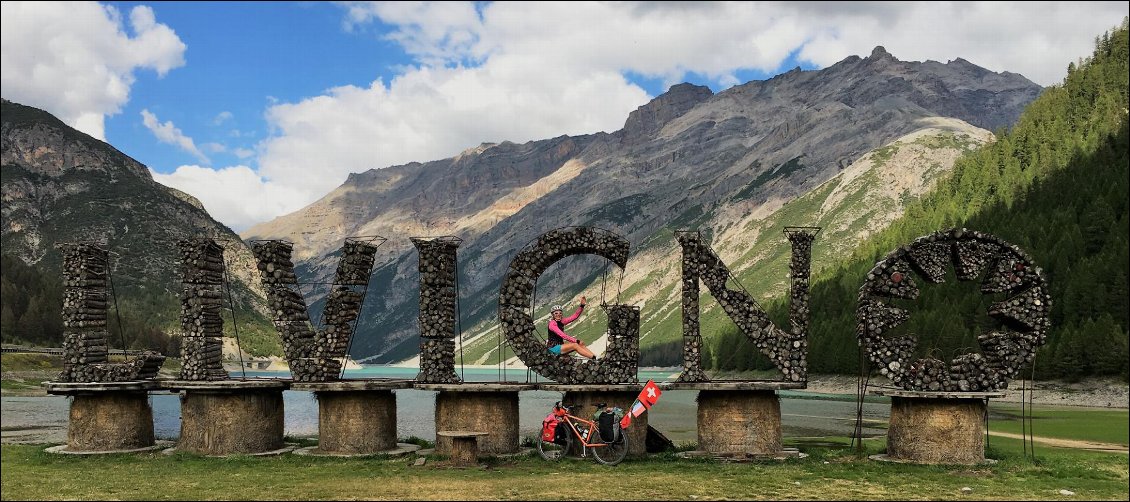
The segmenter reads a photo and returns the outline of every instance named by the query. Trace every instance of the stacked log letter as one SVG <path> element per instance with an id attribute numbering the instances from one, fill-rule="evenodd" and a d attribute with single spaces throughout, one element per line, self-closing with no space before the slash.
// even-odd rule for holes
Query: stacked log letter
<path id="1" fill-rule="evenodd" d="M 608 346 L 597 362 L 576 359 L 570 355 L 555 355 L 548 352 L 543 336 L 539 335 L 529 312 L 538 277 L 549 267 L 565 257 L 583 254 L 594 254 L 605 258 L 622 268 L 626 266 L 629 250 L 629 243 L 620 236 L 608 231 L 592 227 L 570 227 L 549 231 L 521 250 L 512 260 L 500 288 L 499 303 L 499 316 L 507 343 L 525 364 L 540 374 L 559 383 L 578 384 L 602 384 L 635 383 L 638 363 L 639 309 L 628 305 L 604 305 L 608 312 L 609 321 Z"/>
<path id="2" fill-rule="evenodd" d="M 65 243 L 57 246 L 62 252 L 63 283 L 64 289 L 62 312 L 64 331 L 63 354 L 63 370 L 58 380 L 64 382 L 124 382 L 155 377 L 165 359 L 163 355 L 147 351 L 127 363 L 108 364 L 108 342 L 107 319 L 109 300 L 107 292 L 109 271 L 108 250 L 94 243 Z"/>
<path id="3" fill-rule="evenodd" d="M 456 315 L 457 292 L 456 286 L 457 249 L 462 240 L 453 236 L 436 238 L 411 238 L 419 253 L 419 268 L 420 280 L 418 325 L 421 338 L 420 359 L 420 372 L 415 380 L 426 383 L 457 383 L 461 381 L 455 372 L 454 362 L 455 342 L 457 322 Z"/>
<path id="4" fill-rule="evenodd" d="M 1031 361 L 1037 349 L 1046 342 L 1051 302 L 1042 272 L 1021 249 L 989 234 L 963 229 L 952 229 L 918 238 L 909 245 L 896 249 L 870 271 L 859 292 L 857 335 L 871 362 L 895 384 L 907 390 L 957 392 L 997 391 L 1006 388 L 1009 380 Z M 912 334 L 895 337 L 881 335 L 909 319 L 910 311 L 891 304 L 891 299 L 912 300 L 918 298 L 919 290 L 913 276 L 917 275 L 931 283 L 943 282 L 951 262 L 958 279 L 965 281 L 981 279 L 981 292 L 987 294 L 1005 293 L 1011 296 L 990 306 L 987 314 L 1001 321 L 1002 327 L 978 337 L 981 352 L 960 355 L 948 364 L 930 357 L 912 361 L 918 338 Z"/>
<path id="5" fill-rule="evenodd" d="M 701 235 L 698 231 L 678 232 L 677 238 L 682 248 L 683 261 L 682 266 L 684 350 L 684 370 L 677 381 L 684 382 L 701 382 L 709 380 L 701 368 L 701 354 L 702 342 L 699 330 L 699 280 L 705 283 L 725 312 L 739 328 L 775 366 L 782 373 L 784 381 L 802 382 L 807 380 L 807 349 L 809 282 L 812 243 L 819 228 L 791 227 L 785 231 L 792 247 L 790 273 L 792 277 L 790 314 L 791 328 L 788 332 L 775 326 L 753 298 L 743 291 L 731 290 L 726 284 L 731 275 L 729 269 L 707 244 L 702 241 Z"/>
<path id="6" fill-rule="evenodd" d="M 294 381 L 321 382 L 338 380 L 354 329 L 354 325 L 359 315 L 378 247 L 370 242 L 347 239 L 343 246 L 333 285 L 322 312 L 321 329 L 315 330 L 311 324 L 305 300 L 297 289 L 298 283 L 292 259 L 293 244 L 279 240 L 252 242 L 252 251 L 256 256 L 262 282 L 268 294 L 268 300 L 274 324 L 282 339 L 285 353 Z"/>
<path id="7" fill-rule="evenodd" d="M 181 315 L 182 337 L 182 368 L 180 376 L 181 380 L 206 381 L 227 379 L 228 375 L 222 366 L 222 351 L 223 321 L 222 316 L 224 271 L 223 248 L 210 238 L 183 239 L 179 243 L 182 270 Z"/>

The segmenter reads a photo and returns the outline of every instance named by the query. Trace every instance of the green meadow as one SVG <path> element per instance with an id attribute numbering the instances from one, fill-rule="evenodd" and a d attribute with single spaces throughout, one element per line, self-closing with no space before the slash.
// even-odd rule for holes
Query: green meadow
<path id="1" fill-rule="evenodd" d="M 510 458 L 485 458 L 476 467 L 457 467 L 441 456 L 428 456 L 423 466 L 415 466 L 416 457 L 343 459 L 296 456 L 209 458 L 187 454 L 126 454 L 99 456 L 72 456 L 45 453 L 42 445 L 2 445 L 2 499 L 118 499 L 141 500 L 226 499 L 244 500 L 285 499 L 314 500 L 391 499 L 468 500 L 630 500 L 821 499 L 933 500 L 966 498 L 1006 500 L 1061 500 L 1070 498 L 1059 493 L 1066 489 L 1082 500 L 1127 500 L 1128 462 L 1127 454 L 1040 447 L 1035 458 L 1025 455 L 1020 440 L 994 437 L 986 453 L 997 463 L 980 466 L 932 466 L 897 464 L 868 460 L 865 455 L 883 452 L 884 439 L 865 440 L 863 456 L 850 447 L 846 438 L 786 442 L 808 456 L 784 461 L 726 462 L 710 459 L 686 459 L 671 451 L 607 468 L 588 459 L 566 459 L 557 463 L 544 462 L 536 453 Z M 1115 418 L 1098 417 L 1096 423 L 1113 427 Z"/>

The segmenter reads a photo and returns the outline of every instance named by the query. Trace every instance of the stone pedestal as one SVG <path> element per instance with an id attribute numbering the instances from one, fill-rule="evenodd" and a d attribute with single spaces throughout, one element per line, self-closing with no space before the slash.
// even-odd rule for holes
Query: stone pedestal
<path id="1" fill-rule="evenodd" d="M 779 399 L 776 392 L 771 390 L 747 391 L 703 390 L 698 394 L 697 431 L 699 449 L 707 452 L 758 455 L 773 455 L 782 451 L 781 413 Z"/>
<path id="2" fill-rule="evenodd" d="M 67 444 L 63 451 L 68 453 L 83 452 L 118 452 L 147 449 L 155 446 L 153 414 L 147 391 L 160 388 L 156 381 L 137 381 L 131 382 L 97 383 L 67 383 L 45 382 L 47 393 L 72 397 L 69 413 L 68 436 Z"/>
<path id="3" fill-rule="evenodd" d="M 778 457 L 786 454 L 782 444 L 780 400 L 777 391 L 783 389 L 804 389 L 807 382 L 755 381 L 710 381 L 706 382 L 659 384 L 662 390 L 698 390 L 697 435 L 699 452 L 710 455 L 734 457 Z"/>
<path id="4" fill-rule="evenodd" d="M 612 384 L 608 385 L 566 384 L 545 384 L 538 387 L 542 390 L 559 391 L 564 392 L 562 404 L 572 404 L 571 414 L 591 420 L 597 409 L 594 404 L 603 403 L 607 406 L 620 408 L 627 414 L 643 386 L 642 384 Z M 647 454 L 646 442 L 648 429 L 648 414 L 645 413 L 639 417 L 634 417 L 625 432 L 628 443 L 628 457 L 641 457 Z M 580 455 L 581 448 L 575 436 L 572 454 Z"/>
<path id="5" fill-rule="evenodd" d="M 451 440 L 450 458 L 454 465 L 465 466 L 472 466 L 477 464 L 479 452 L 478 438 L 488 435 L 486 432 L 476 431 L 437 431 L 437 438 L 447 438 Z"/>
<path id="6" fill-rule="evenodd" d="M 519 391 L 536 389 L 534 384 L 489 383 L 435 384 L 415 383 L 414 389 L 438 391 L 435 403 L 435 427 L 437 431 L 480 431 L 488 433 L 478 439 L 479 452 L 486 455 L 501 455 L 519 452 Z M 435 453 L 445 455 L 452 455 L 452 438 L 437 435 Z"/>
<path id="7" fill-rule="evenodd" d="M 307 383 L 294 383 L 291 389 L 310 391 L 315 394 L 319 407 L 319 445 L 311 454 L 342 455 L 368 455 L 397 450 L 397 416 L 396 399 L 392 390 L 412 388 L 411 380 L 358 380 L 347 381 Z"/>
<path id="8" fill-rule="evenodd" d="M 278 381 L 171 381 L 166 383 L 166 389 L 183 392 L 181 399 L 181 435 L 176 450 L 208 455 L 219 456 L 237 454 L 262 454 L 282 449 L 284 445 L 284 409 L 282 393 L 288 386 L 288 382 Z"/>
<path id="9" fill-rule="evenodd" d="M 889 396 L 891 400 L 886 459 L 896 461 L 927 464 L 980 464 L 986 461 L 984 454 L 985 422 L 987 411 L 986 398 L 1003 397 L 1005 393 L 967 392 L 925 392 L 881 390 L 873 394 Z"/>

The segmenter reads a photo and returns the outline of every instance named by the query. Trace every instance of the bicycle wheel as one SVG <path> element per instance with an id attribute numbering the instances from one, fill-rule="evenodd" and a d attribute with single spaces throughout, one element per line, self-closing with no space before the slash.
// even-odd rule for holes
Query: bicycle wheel
<path id="1" fill-rule="evenodd" d="M 562 442 L 549 441 L 545 441 L 539 433 L 537 444 L 537 448 L 539 453 L 542 458 L 548 461 L 556 461 L 567 455 L 573 439 L 571 430 L 568 435 L 563 436 Z M 558 424 L 558 427 L 569 427 L 565 422 Z"/>
<path id="2" fill-rule="evenodd" d="M 615 465 L 621 462 L 627 454 L 629 441 L 628 436 L 626 431 L 621 430 L 617 440 L 604 446 L 599 446 L 592 448 L 593 454 L 597 461 L 605 465 Z"/>

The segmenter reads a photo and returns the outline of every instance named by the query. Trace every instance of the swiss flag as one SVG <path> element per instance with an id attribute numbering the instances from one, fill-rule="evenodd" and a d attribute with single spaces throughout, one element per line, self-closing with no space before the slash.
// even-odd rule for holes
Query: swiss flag
<path id="1" fill-rule="evenodd" d="M 644 387 L 637 399 L 647 408 L 650 409 L 657 401 L 662 393 L 662 392 L 653 380 L 649 380 Z"/>

